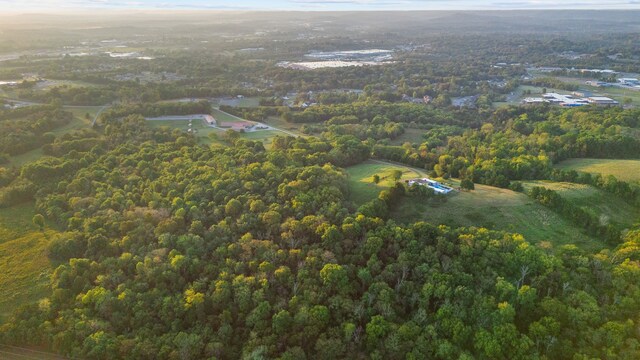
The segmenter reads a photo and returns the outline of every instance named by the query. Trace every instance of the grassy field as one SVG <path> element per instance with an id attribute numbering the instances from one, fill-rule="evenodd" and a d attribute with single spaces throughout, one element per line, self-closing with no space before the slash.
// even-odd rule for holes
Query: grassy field
<path id="1" fill-rule="evenodd" d="M 419 144 L 424 142 L 423 136 L 427 131 L 423 129 L 418 129 L 409 128 L 405 129 L 405 133 L 395 139 L 391 140 L 391 145 L 401 145 L 407 142 L 414 144 Z"/>
<path id="2" fill-rule="evenodd" d="M 70 80 L 58 80 L 48 79 L 41 82 L 36 83 L 34 89 L 39 90 L 48 90 L 52 88 L 61 86 L 74 87 L 86 87 L 93 88 L 102 87 L 99 85 L 82 81 Z"/>
<path id="3" fill-rule="evenodd" d="M 570 159 L 557 164 L 555 167 L 566 170 L 573 170 L 595 174 L 612 175 L 621 180 L 626 181 L 631 181 L 640 182 L 640 160 L 628 160 L 606 159 L 595 159 L 581 158 L 579 159 Z"/>
<path id="4" fill-rule="evenodd" d="M 212 109 L 211 114 L 215 119 L 218 126 L 224 126 L 224 123 L 229 122 L 235 123 L 244 121 L 251 124 L 254 123 L 247 120 L 242 119 L 231 114 L 229 114 L 218 109 Z"/>
<path id="5" fill-rule="evenodd" d="M 395 184 L 392 177 L 393 170 L 400 170 L 403 172 L 401 181 L 423 176 L 425 174 L 417 169 L 413 169 L 399 165 L 380 163 L 371 160 L 364 163 L 353 166 L 346 169 L 349 175 L 349 185 L 351 192 L 351 200 L 358 206 L 372 199 L 376 198 L 381 191 Z M 373 183 L 373 175 L 380 175 L 381 181 L 377 184 Z"/>
<path id="6" fill-rule="evenodd" d="M 51 132 L 57 136 L 59 136 L 77 129 L 90 128 L 93 117 L 101 107 L 97 107 L 90 106 L 86 107 L 66 107 L 65 110 L 72 112 L 74 116 L 71 122 L 64 126 L 51 130 Z M 16 156 L 11 156 L 9 166 L 14 166 L 19 167 L 25 164 L 36 160 L 43 156 L 42 148 L 38 148 Z M 88 121 L 85 117 L 88 112 L 90 114 L 90 118 Z"/>
<path id="7" fill-rule="evenodd" d="M 25 235 L 34 230 L 35 228 L 31 221 L 32 217 L 36 213 L 32 204 L 22 204 L 8 208 L 0 208 L 0 244 Z"/>
<path id="8" fill-rule="evenodd" d="M 73 113 L 74 117 L 72 121 L 68 124 L 62 127 L 50 131 L 57 136 L 70 132 L 74 130 L 85 128 L 90 128 L 92 124 L 93 116 L 98 112 L 101 107 L 75 107 L 71 108 L 65 108 L 65 110 Z M 89 119 L 85 118 L 87 113 L 89 114 Z"/>
<path id="9" fill-rule="evenodd" d="M 65 107 L 66 112 L 67 111 L 72 112 L 75 116 L 80 117 L 84 119 L 86 114 L 88 113 L 89 114 L 91 119 L 94 119 L 93 118 L 102 107 L 103 106 L 69 106 Z"/>
<path id="10" fill-rule="evenodd" d="M 269 130 L 261 131 L 243 133 L 242 137 L 247 139 L 263 141 L 265 148 L 269 149 L 271 147 L 274 136 L 282 136 L 286 135 L 279 131 Z"/>
<path id="11" fill-rule="evenodd" d="M 223 143 L 219 140 L 213 139 L 209 136 L 212 132 L 213 133 L 217 134 L 219 139 L 224 135 L 224 131 L 206 125 L 203 121 L 198 119 L 192 122 L 192 129 L 197 131 L 198 144 L 202 144 Z M 178 129 L 185 132 L 188 130 L 188 126 L 189 122 L 185 120 L 164 120 L 160 121 L 148 121 L 148 124 L 152 127 L 167 127 L 171 128 Z"/>
<path id="12" fill-rule="evenodd" d="M 0 358 L 4 360 L 26 360 L 30 359 L 45 360 L 64 360 L 68 358 L 52 353 L 46 351 L 46 349 L 40 349 L 35 347 L 31 348 L 17 347 L 8 345 L 0 344 Z"/>
<path id="13" fill-rule="evenodd" d="M 557 79 L 569 84 L 575 85 L 582 89 L 587 90 L 598 96 L 606 96 L 623 103 L 626 98 L 632 99 L 630 105 L 640 106 L 640 91 L 638 91 L 616 87 L 610 87 L 604 88 L 591 86 L 584 83 L 587 79 L 562 77 L 557 77 Z M 513 93 L 513 95 L 507 95 L 506 101 L 493 103 L 493 108 L 513 104 L 518 104 L 526 97 L 540 97 L 544 87 L 540 87 L 521 85 Z M 546 87 L 547 92 L 554 92 L 562 94 L 570 94 L 571 91 L 562 90 Z M 524 91 L 528 90 L 532 91 L 530 95 L 524 95 Z"/>
<path id="14" fill-rule="evenodd" d="M 279 117 L 275 116 L 269 116 L 264 122 L 264 123 L 274 127 L 292 132 L 301 136 L 306 136 L 299 130 L 305 124 L 295 123 L 290 123 L 283 119 Z"/>
<path id="15" fill-rule="evenodd" d="M 192 129 L 197 130 L 198 144 L 212 144 L 227 145 L 223 140 L 225 131 L 207 126 L 200 120 L 194 120 L 192 123 Z M 249 139 L 263 141 L 267 148 L 271 145 L 272 139 L 277 135 L 282 135 L 282 133 L 277 131 L 258 131 L 243 133 L 241 137 Z M 188 121 L 182 120 L 164 120 L 160 121 L 148 121 L 149 125 L 153 127 L 168 127 L 178 129 L 186 132 L 188 129 Z M 217 136 L 217 139 L 212 139 L 209 135 L 214 132 Z"/>
<path id="16" fill-rule="evenodd" d="M 614 86 L 605 88 L 587 85 L 585 83 L 588 79 L 583 78 L 561 77 L 556 77 L 560 80 L 566 83 L 577 85 L 581 88 L 587 89 L 595 94 L 610 97 L 622 103 L 626 97 L 632 100 L 631 105 L 640 106 L 640 91 L 639 91 L 617 87 Z"/>
<path id="17" fill-rule="evenodd" d="M 217 99 L 213 103 L 219 105 L 224 105 L 238 107 L 258 107 L 260 99 L 259 97 L 245 97 L 243 98 L 239 98 Z"/>
<path id="18" fill-rule="evenodd" d="M 35 301 L 47 296 L 49 292 L 49 279 L 53 269 L 46 255 L 46 247 L 52 237 L 56 234 L 55 230 L 47 229 L 44 233 L 35 228 L 30 221 L 35 212 L 32 204 L 24 204 L 5 209 L 0 209 L 0 289 L 2 289 L 2 296 L 0 296 L 0 324 L 15 309 L 24 304 Z"/>
<path id="19" fill-rule="evenodd" d="M 627 98 L 631 99 L 630 105 L 636 106 L 636 107 L 640 106 L 640 91 L 626 89 L 615 87 L 610 87 L 608 88 L 598 88 L 594 90 L 596 92 L 605 96 L 607 96 L 617 100 L 622 103 Z"/>
<path id="20" fill-rule="evenodd" d="M 10 157 L 10 160 L 8 166 L 20 167 L 25 164 L 33 161 L 37 160 L 43 156 L 43 152 L 42 148 L 38 148 L 19 155 L 14 156 Z"/>
<path id="21" fill-rule="evenodd" d="M 599 217 L 604 224 L 610 223 L 615 225 L 618 229 L 623 230 L 628 229 L 640 220 L 640 209 L 634 207 L 623 200 L 594 187 L 587 185 L 563 182 L 539 181 L 531 181 L 522 183 L 526 189 L 535 186 L 543 186 L 558 192 L 565 199 Z"/>
<path id="22" fill-rule="evenodd" d="M 514 90 L 512 94 L 507 94 L 506 101 L 500 102 L 495 102 L 492 104 L 494 108 L 507 105 L 516 105 L 520 104 L 523 99 L 527 97 L 540 97 L 545 89 L 549 92 L 554 92 L 566 94 L 571 93 L 564 90 L 560 90 L 548 87 L 548 88 L 525 85 L 520 85 Z M 525 95 L 524 92 L 528 90 L 532 93 Z"/>
<path id="23" fill-rule="evenodd" d="M 449 194 L 447 203 L 437 204 L 426 203 L 422 200 L 408 196 L 403 201 L 393 212 L 392 218 L 400 223 L 409 223 L 417 221 L 425 221 L 436 225 L 444 224 L 452 227 L 467 226 L 485 227 L 490 229 L 521 233 L 532 243 L 549 243 L 556 247 L 567 244 L 574 244 L 586 250 L 597 251 L 605 246 L 562 218 L 554 212 L 531 200 L 524 194 L 498 188 L 476 184 L 474 191 L 456 192 Z M 391 173 L 396 166 L 370 162 L 347 168 L 350 177 L 349 181 L 351 192 L 351 199 L 358 205 L 376 197 L 379 191 L 393 183 L 388 178 L 381 182 L 380 187 L 373 184 L 371 178 L 376 173 L 382 176 Z M 403 167 L 403 179 L 416 177 L 419 171 Z M 448 180 L 456 188 L 460 183 L 455 180 Z"/>

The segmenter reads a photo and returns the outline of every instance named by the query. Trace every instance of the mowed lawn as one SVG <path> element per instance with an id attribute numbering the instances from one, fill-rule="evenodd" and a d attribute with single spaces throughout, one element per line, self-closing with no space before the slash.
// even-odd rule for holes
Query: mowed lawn
<path id="1" fill-rule="evenodd" d="M 225 132 L 230 130 L 222 130 L 205 125 L 203 121 L 199 120 L 194 120 L 192 123 L 192 129 L 197 131 L 198 144 L 214 144 L 226 146 L 229 144 L 224 141 L 225 136 Z M 274 137 L 279 135 L 281 136 L 285 135 L 279 131 L 269 130 L 262 131 L 246 132 L 241 134 L 240 137 L 252 140 L 262 141 L 267 149 L 270 147 Z M 187 120 L 163 120 L 161 121 L 148 121 L 148 124 L 152 127 L 167 127 L 180 130 L 185 132 L 189 129 Z M 214 133 L 216 136 L 212 138 L 210 134 Z"/>
<path id="2" fill-rule="evenodd" d="M 238 107 L 259 107 L 260 97 L 244 97 L 242 98 L 226 98 L 216 99 L 215 103 L 219 105 L 224 105 Z"/>
<path id="3" fill-rule="evenodd" d="M 0 289 L 2 289 L 2 296 L 0 296 L 0 323 L 7 319 L 11 312 L 22 305 L 39 300 L 49 295 L 49 282 L 53 268 L 46 255 L 46 249 L 49 242 L 57 233 L 55 230 L 47 229 L 43 233 L 30 222 L 35 212 L 33 204 L 24 204 L 0 210 Z"/>
<path id="4" fill-rule="evenodd" d="M 203 120 L 199 119 L 194 119 L 192 122 L 192 129 L 197 131 L 196 136 L 199 144 L 209 144 L 216 143 L 223 144 L 221 140 L 220 140 L 224 134 L 224 131 L 219 129 L 213 128 L 205 124 Z M 189 128 L 189 120 L 155 120 L 153 121 L 146 121 L 149 126 L 158 128 L 165 127 L 181 130 L 186 133 Z M 210 136 L 211 132 L 217 135 L 218 139 L 212 138 Z"/>
<path id="5" fill-rule="evenodd" d="M 373 159 L 366 162 L 345 169 L 349 175 L 349 187 L 351 192 L 350 197 L 353 202 L 358 206 L 377 197 L 381 191 L 394 185 L 394 181 L 392 176 L 395 169 L 403 171 L 401 181 L 425 176 L 423 172 L 417 169 L 408 168 L 404 166 L 377 162 Z M 373 176 L 377 174 L 380 178 L 380 182 L 376 185 L 373 181 Z"/>
<path id="6" fill-rule="evenodd" d="M 215 119 L 219 127 L 224 126 L 224 123 L 231 122 L 231 123 L 240 122 L 246 122 L 250 124 L 254 123 L 249 121 L 225 112 L 218 109 L 212 109 L 211 114 Z"/>
<path id="7" fill-rule="evenodd" d="M 622 199 L 591 186 L 587 185 L 563 182 L 539 181 L 530 181 L 522 183 L 526 189 L 536 186 L 542 186 L 555 191 L 565 199 L 599 217 L 602 224 L 614 224 L 619 230 L 624 230 L 629 228 L 640 221 L 640 209 L 631 205 Z"/>
<path id="8" fill-rule="evenodd" d="M 640 182 L 640 160 L 628 160 L 606 159 L 598 159 L 581 158 L 577 159 L 571 159 L 563 161 L 556 165 L 557 168 L 568 170 L 572 170 L 596 174 L 601 174 L 605 176 L 612 175 L 621 180 L 631 182 Z"/>

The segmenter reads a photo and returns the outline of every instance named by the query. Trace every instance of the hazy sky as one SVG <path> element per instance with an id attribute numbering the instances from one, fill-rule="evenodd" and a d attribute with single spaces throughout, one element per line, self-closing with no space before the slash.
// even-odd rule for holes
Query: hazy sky
<path id="1" fill-rule="evenodd" d="M 28 10 L 106 8 L 182 9 L 223 9 L 246 10 L 394 10 L 442 10 L 449 9 L 453 10 L 474 9 L 559 9 L 563 8 L 580 9 L 640 9 L 640 0 L 488 0 L 186 0 L 182 1 L 168 0 L 0 0 L 0 10 Z"/>

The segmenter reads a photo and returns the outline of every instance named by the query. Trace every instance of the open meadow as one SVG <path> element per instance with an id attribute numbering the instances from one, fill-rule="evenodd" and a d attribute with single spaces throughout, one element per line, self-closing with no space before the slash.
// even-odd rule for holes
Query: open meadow
<path id="1" fill-rule="evenodd" d="M 0 210 L 0 289 L 2 289 L 2 296 L 0 296 L 0 324 L 14 310 L 22 305 L 41 299 L 49 295 L 49 279 L 53 268 L 46 255 L 46 248 L 48 243 L 57 232 L 46 227 L 43 233 L 30 222 L 35 212 L 33 204 L 22 204 Z"/>
<path id="2" fill-rule="evenodd" d="M 392 176 L 394 170 L 398 170 L 402 171 L 402 177 L 400 181 L 402 181 L 424 176 L 424 172 L 404 166 L 370 160 L 366 162 L 345 169 L 349 175 L 349 185 L 351 192 L 351 200 L 358 206 L 359 206 L 372 199 L 376 198 L 381 191 L 393 185 L 394 181 Z M 380 176 L 380 181 L 377 185 L 373 181 L 374 174 Z"/>
<path id="3" fill-rule="evenodd" d="M 49 131 L 57 137 L 73 131 L 85 128 L 91 128 L 92 120 L 95 115 L 100 109 L 102 107 L 94 106 L 88 106 L 84 107 L 70 106 L 63 109 L 74 114 L 73 119 L 67 124 Z M 43 156 L 42 148 L 37 148 L 21 154 L 10 157 L 9 166 L 19 167 L 25 164 L 36 160 Z M 87 113 L 89 117 L 87 119 Z"/>
<path id="4" fill-rule="evenodd" d="M 603 243 L 599 242 L 551 210 L 531 200 L 527 195 L 506 189 L 476 184 L 474 191 L 455 191 L 447 196 L 447 202 L 439 204 L 428 203 L 423 200 L 415 198 L 408 194 L 392 213 L 392 218 L 399 223 L 409 223 L 417 221 L 424 221 L 437 225 L 446 225 L 451 227 L 474 226 L 523 234 L 527 240 L 533 243 L 549 243 L 556 247 L 568 244 L 575 244 L 582 248 L 596 251 L 605 247 Z M 381 190 L 392 185 L 393 181 L 390 176 L 394 168 L 403 170 L 402 181 L 422 175 L 422 170 L 382 163 L 369 162 L 347 168 L 352 199 L 357 206 L 376 197 Z M 373 174 L 379 174 L 383 180 L 377 185 L 373 184 L 372 179 Z M 444 182 L 455 187 L 459 187 L 459 181 L 451 179 Z"/>
<path id="5" fill-rule="evenodd" d="M 633 226 L 640 218 L 640 210 L 626 202 L 622 199 L 589 185 L 578 184 L 565 182 L 539 181 L 529 181 L 523 182 L 523 186 L 528 189 L 534 186 L 541 186 L 555 191 L 561 196 L 575 205 L 580 207 L 594 215 L 600 218 L 601 224 L 612 224 L 620 230 L 626 230 Z"/>
<path id="6" fill-rule="evenodd" d="M 571 159 L 560 162 L 556 166 L 557 168 L 565 170 L 573 170 L 581 172 L 585 172 L 595 174 L 602 174 L 603 176 L 612 175 L 616 177 L 617 179 L 630 182 L 640 182 L 640 160 L 597 159 L 578 158 L 580 159 Z"/>

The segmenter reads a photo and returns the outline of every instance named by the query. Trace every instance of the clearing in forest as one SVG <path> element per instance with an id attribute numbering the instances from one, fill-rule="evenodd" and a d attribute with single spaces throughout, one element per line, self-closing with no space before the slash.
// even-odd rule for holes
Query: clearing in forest
<path id="1" fill-rule="evenodd" d="M 403 181 L 424 176 L 423 172 L 417 169 L 413 169 L 405 166 L 375 161 L 377 160 L 370 160 L 366 162 L 346 168 L 349 175 L 349 185 L 351 193 L 351 200 L 358 206 L 359 206 L 370 200 L 376 198 L 381 191 L 392 186 L 395 182 L 393 178 L 393 174 L 394 170 L 399 170 L 403 172 L 400 181 Z M 374 175 L 380 176 L 380 182 L 376 185 L 373 180 Z"/>
<path id="2" fill-rule="evenodd" d="M 456 191 L 447 196 L 447 202 L 437 203 L 413 197 L 409 193 L 404 199 L 392 212 L 392 218 L 399 223 L 411 223 L 417 221 L 424 221 L 436 225 L 445 225 L 453 227 L 463 226 L 467 227 L 474 226 L 523 234 L 529 242 L 557 247 L 568 244 L 574 244 L 586 250 L 595 251 L 607 247 L 604 243 L 598 241 L 553 211 L 533 201 L 525 194 L 490 186 L 475 184 L 475 191 Z M 351 199 L 358 206 L 378 196 L 380 191 L 393 185 L 392 173 L 396 168 L 403 171 L 401 181 L 424 176 L 424 171 L 399 165 L 369 161 L 346 169 L 349 175 L 349 185 L 351 192 Z M 443 182 L 450 184 L 456 189 L 460 181 L 451 179 Z M 373 183 L 373 174 L 378 174 L 382 181 L 377 185 Z"/>
<path id="3" fill-rule="evenodd" d="M 522 183 L 526 190 L 534 186 L 541 186 L 555 191 L 566 200 L 600 218 L 601 224 L 612 224 L 618 229 L 623 231 L 633 226 L 640 218 L 640 209 L 630 204 L 618 197 L 589 185 L 578 184 L 565 182 L 539 181 L 530 181 Z"/>
<path id="4" fill-rule="evenodd" d="M 581 172 L 585 172 L 595 174 L 602 174 L 603 176 L 612 175 L 621 180 L 631 182 L 631 181 L 640 182 L 640 160 L 599 159 L 581 158 L 576 158 L 563 161 L 557 164 L 555 167 L 566 170 L 573 170 Z"/>
<path id="5" fill-rule="evenodd" d="M 43 233 L 30 222 L 35 213 L 34 206 L 30 204 L 22 204 L 0 210 L 0 288 L 3 294 L 0 298 L 0 322 L 1 324 L 12 311 L 25 304 L 37 301 L 49 295 L 49 285 L 51 273 L 53 268 L 46 254 L 47 245 L 58 232 L 46 228 Z"/>

